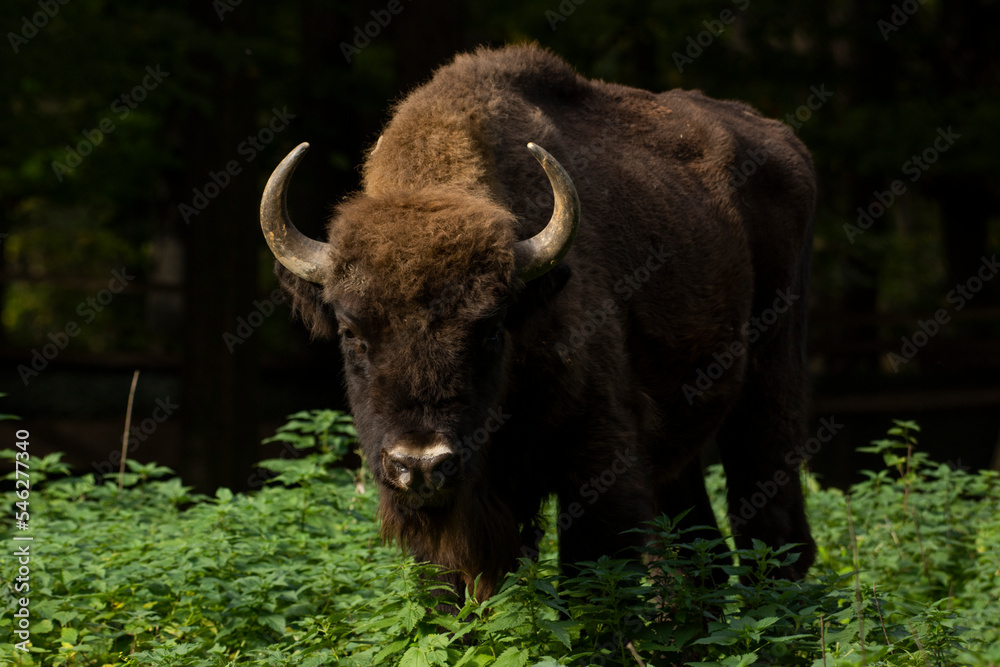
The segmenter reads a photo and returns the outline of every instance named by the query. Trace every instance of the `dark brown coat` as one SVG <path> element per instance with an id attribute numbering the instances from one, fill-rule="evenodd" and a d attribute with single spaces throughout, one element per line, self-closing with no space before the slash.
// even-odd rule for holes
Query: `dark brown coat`
<path id="1" fill-rule="evenodd" d="M 382 530 L 419 557 L 460 571 L 466 585 L 482 572 L 479 596 L 491 595 L 516 558 L 535 549 L 537 512 L 549 493 L 560 497 L 561 559 L 567 563 L 617 552 L 637 539 L 620 533 L 658 514 L 694 507 L 690 522 L 714 524 L 697 461 L 699 448 L 714 436 L 722 453 L 733 510 L 781 472 L 790 480 L 739 526 L 738 544 L 802 542 L 802 558 L 783 574 L 802 577 L 814 556 L 791 449 L 806 440 L 805 302 L 815 190 L 811 158 L 789 128 L 740 103 L 710 99 L 695 91 L 657 93 L 582 78 L 561 60 L 533 45 L 462 54 L 402 101 L 364 164 L 363 190 L 338 206 L 329 226 L 331 277 L 320 288 L 278 269 L 295 309 L 316 337 L 340 335 L 350 401 L 363 449 L 381 489 Z M 579 192 L 583 215 L 575 243 L 561 265 L 525 285 L 514 275 L 512 244 L 537 232 L 550 217 L 552 198 L 549 182 L 525 146 L 530 141 L 545 147 L 567 169 Z M 448 471 L 447 494 L 421 498 L 387 483 L 382 448 L 429 432 L 445 438 L 461 451 L 461 462 Z"/>

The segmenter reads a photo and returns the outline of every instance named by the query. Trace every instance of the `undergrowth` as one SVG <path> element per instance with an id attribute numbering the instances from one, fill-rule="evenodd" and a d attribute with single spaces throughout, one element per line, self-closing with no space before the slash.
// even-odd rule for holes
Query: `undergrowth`
<path id="1" fill-rule="evenodd" d="M 933 462 L 916 448 L 916 424 L 899 422 L 868 450 L 882 455 L 886 466 L 849 491 L 821 490 L 811 477 L 805 477 L 810 520 L 820 553 L 806 582 L 773 581 L 767 575 L 795 558 L 788 547 L 734 551 L 727 540 L 690 539 L 666 516 L 646 528 L 650 537 L 645 561 L 607 558 L 580 564 L 577 577 L 559 577 L 553 537 L 547 537 L 539 560 L 522 562 L 490 601 L 466 601 L 456 615 L 443 610 L 450 594 L 434 581 L 434 568 L 402 557 L 377 537 L 375 488 L 364 472 L 336 464 L 355 447 L 350 418 L 328 410 L 297 414 L 276 436 L 293 456 L 260 462 L 271 478 L 255 493 L 197 496 L 165 467 L 129 462 L 121 493 L 116 479 L 96 483 L 92 476 L 72 477 L 56 455 L 32 461 L 30 591 L 14 592 L 19 563 L 9 555 L 1 561 L 4 596 L 0 628 L 11 629 L 16 598 L 28 596 L 32 637 L 25 653 L 10 642 L 0 646 L 0 658 L 13 665 L 299 665 L 498 665 L 796 665 L 819 667 L 854 665 L 1000 665 L 997 613 L 1000 608 L 1000 487 L 995 473 L 959 470 Z M 14 496 L 8 495 L 3 542 L 12 546 Z M 717 498 L 725 480 L 715 467 L 708 478 Z M 709 586 L 713 573 L 729 578 L 723 586 Z"/>

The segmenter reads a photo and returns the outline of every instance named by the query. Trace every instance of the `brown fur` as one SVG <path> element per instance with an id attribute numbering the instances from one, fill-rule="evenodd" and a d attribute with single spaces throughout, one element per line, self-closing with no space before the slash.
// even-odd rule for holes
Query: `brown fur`
<path id="1" fill-rule="evenodd" d="M 483 599 L 490 597 L 496 590 L 503 574 L 512 568 L 519 553 L 519 532 L 516 518 L 503 501 L 488 488 L 484 493 L 467 484 L 452 506 L 442 511 L 431 510 L 413 511 L 389 493 L 384 493 L 380 499 L 379 513 L 382 523 L 382 534 L 397 541 L 403 548 L 420 555 L 426 560 L 440 565 L 456 574 L 447 578 L 455 584 L 457 591 L 469 590 Z"/>
<path id="2" fill-rule="evenodd" d="M 705 441 L 716 436 L 728 472 L 731 508 L 780 470 L 797 475 L 785 455 L 805 439 L 804 307 L 816 182 L 808 154 L 788 128 L 739 103 L 712 100 L 696 92 L 653 93 L 581 78 L 562 61 L 533 45 L 462 54 L 399 104 L 378 145 L 365 158 L 363 191 L 339 205 L 329 225 L 333 277 L 320 288 L 277 269 L 296 311 L 317 338 L 341 334 L 348 393 L 362 445 L 381 488 L 382 531 L 420 558 L 458 570 L 465 585 L 483 572 L 479 596 L 489 596 L 518 555 L 529 554 L 539 505 L 550 492 L 558 494 L 562 510 L 584 509 L 561 529 L 561 558 L 565 564 L 634 546 L 636 538 L 620 534 L 657 514 L 694 507 L 691 522 L 712 524 L 696 454 Z M 551 213 L 551 187 L 524 145 L 531 140 L 548 149 L 569 172 L 579 191 L 583 214 L 576 242 L 559 267 L 525 285 L 514 276 L 512 244 L 541 230 Z M 443 434 L 464 456 L 446 494 L 425 505 L 386 483 L 379 452 L 411 431 Z M 814 555 L 798 483 L 791 482 L 737 535 L 740 546 L 755 537 L 774 545 L 802 541 L 802 559 L 783 574 L 800 578 Z M 734 342 L 750 346 L 708 389 L 689 402 L 682 389 Z M 750 345 L 744 323 L 771 305 L 779 289 L 800 296 L 796 303 Z M 768 156 L 743 187 L 732 188 L 732 172 L 754 150 Z M 510 415 L 482 444 L 474 438 L 498 411 Z"/>

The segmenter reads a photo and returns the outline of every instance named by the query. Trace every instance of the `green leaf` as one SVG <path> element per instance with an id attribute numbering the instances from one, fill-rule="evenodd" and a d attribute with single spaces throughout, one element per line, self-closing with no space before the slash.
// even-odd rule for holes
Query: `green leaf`
<path id="1" fill-rule="evenodd" d="M 493 664 L 494 667 L 522 667 L 527 664 L 530 657 L 528 651 L 514 647 L 508 647 L 497 659 Z"/>
<path id="2" fill-rule="evenodd" d="M 417 647 L 410 647 L 403 655 L 399 663 L 399 667 L 430 667 L 430 663 L 428 661 L 424 651 Z"/>
<path id="3" fill-rule="evenodd" d="M 465 665 L 473 665 L 478 666 L 490 664 L 494 661 L 493 655 L 487 652 L 479 646 L 470 646 L 463 655 L 454 665 L 454 667 L 461 667 Z"/>
<path id="4" fill-rule="evenodd" d="M 548 630 L 568 649 L 572 649 L 571 642 L 567 626 L 572 627 L 576 625 L 574 622 L 564 621 L 560 622 L 556 621 L 541 620 L 539 625 Z"/>
<path id="5" fill-rule="evenodd" d="M 403 613 L 401 614 L 403 627 L 408 631 L 412 631 L 423 617 L 426 613 L 426 609 L 420 604 L 414 603 L 409 603 L 404 609 Z"/>
<path id="6" fill-rule="evenodd" d="M 281 614 L 263 614 L 258 617 L 259 622 L 263 625 L 272 629 L 280 635 L 283 635 L 286 631 L 286 625 L 285 616 Z"/>
<path id="7" fill-rule="evenodd" d="M 382 664 L 388 657 L 397 653 L 408 646 L 411 640 L 407 638 L 408 639 L 401 639 L 390 643 L 377 653 L 374 659 L 376 664 Z"/>
<path id="8" fill-rule="evenodd" d="M 76 629 L 68 627 L 62 627 L 60 631 L 60 641 L 73 645 L 77 643 L 79 635 L 78 631 Z"/>

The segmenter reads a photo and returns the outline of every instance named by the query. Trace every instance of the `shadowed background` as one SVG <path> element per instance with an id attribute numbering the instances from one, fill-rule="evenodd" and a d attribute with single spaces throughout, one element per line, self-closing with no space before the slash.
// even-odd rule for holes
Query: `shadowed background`
<path id="1" fill-rule="evenodd" d="M 0 13 L 4 140 L 0 144 L 0 335 L 2 412 L 18 414 L 32 434 L 34 454 L 61 449 L 78 470 L 116 471 L 129 384 L 139 368 L 130 457 L 170 465 L 201 490 L 251 487 L 252 463 L 268 454 L 257 443 L 296 409 L 345 407 L 339 354 L 331 343 L 311 342 L 274 293 L 273 260 L 258 229 L 257 208 L 264 183 L 277 161 L 302 140 L 313 144 L 291 191 L 291 213 L 304 232 L 318 237 L 332 205 L 358 185 L 358 164 L 397 100 L 460 50 L 534 39 L 566 59 L 584 75 L 653 90 L 697 87 L 713 97 L 737 98 L 789 123 L 813 152 L 820 183 L 810 314 L 815 427 L 831 417 L 842 426 L 809 463 L 832 483 L 845 484 L 864 462 L 852 450 L 884 432 L 891 418 L 915 418 L 924 426 L 923 441 L 955 465 L 996 466 L 1000 405 L 1000 280 L 989 260 L 1000 248 L 996 154 L 1000 144 L 1000 73 L 993 29 L 1000 21 L 1000 3 L 971 1 L 878 3 L 845 0 L 794 6 L 769 0 L 658 3 L 650 1 L 473 2 L 297 2 L 272 7 L 236 0 L 188 2 L 165 8 L 146 0 L 114 4 L 96 0 L 14 1 Z M 0 447 L 12 445 L 14 427 L 5 422 Z"/>

